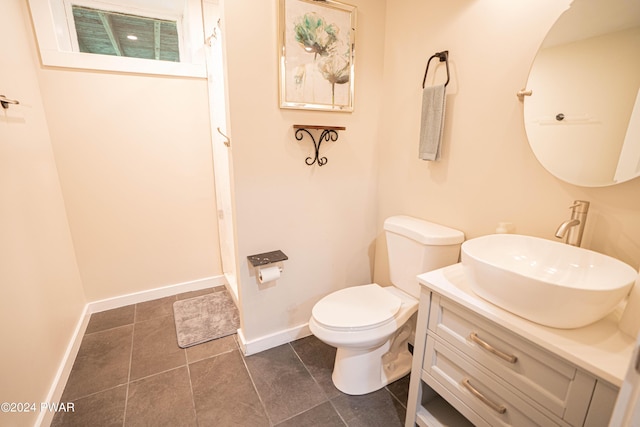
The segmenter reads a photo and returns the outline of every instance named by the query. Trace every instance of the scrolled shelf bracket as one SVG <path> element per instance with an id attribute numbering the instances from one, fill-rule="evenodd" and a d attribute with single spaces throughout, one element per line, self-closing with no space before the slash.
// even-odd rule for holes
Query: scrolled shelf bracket
<path id="1" fill-rule="evenodd" d="M 296 129 L 294 133 L 296 140 L 300 141 L 304 138 L 305 134 L 310 137 L 314 145 L 315 157 L 310 156 L 305 159 L 305 163 L 310 166 L 316 163 L 320 166 L 324 165 L 328 162 L 328 158 L 320 156 L 320 146 L 323 141 L 338 141 L 338 130 L 346 130 L 346 127 L 327 126 L 307 125 L 293 125 L 293 128 Z M 310 130 L 321 130 L 320 137 L 316 140 Z"/>

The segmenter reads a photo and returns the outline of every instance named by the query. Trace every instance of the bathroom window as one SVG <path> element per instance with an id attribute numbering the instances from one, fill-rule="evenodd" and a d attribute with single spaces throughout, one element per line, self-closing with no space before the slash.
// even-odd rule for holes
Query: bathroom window
<path id="1" fill-rule="evenodd" d="M 204 36 L 200 0 L 28 0 L 43 65 L 52 66 L 134 73 L 197 77 L 206 78 L 204 50 Z"/>
<path id="2" fill-rule="evenodd" d="M 73 42 L 76 51 L 88 53 L 180 62 L 180 47 L 177 20 L 166 20 L 80 6 L 71 5 L 75 35 Z"/>

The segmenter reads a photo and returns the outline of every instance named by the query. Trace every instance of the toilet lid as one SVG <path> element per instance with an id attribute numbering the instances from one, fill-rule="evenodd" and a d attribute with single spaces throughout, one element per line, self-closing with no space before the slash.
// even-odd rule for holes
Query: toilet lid
<path id="1" fill-rule="evenodd" d="M 316 321 L 330 328 L 361 329 L 366 328 L 372 328 L 393 318 L 400 308 L 401 304 L 401 299 L 376 284 L 365 285 L 346 288 L 332 293 L 324 297 L 313 307 L 312 314 Z"/>

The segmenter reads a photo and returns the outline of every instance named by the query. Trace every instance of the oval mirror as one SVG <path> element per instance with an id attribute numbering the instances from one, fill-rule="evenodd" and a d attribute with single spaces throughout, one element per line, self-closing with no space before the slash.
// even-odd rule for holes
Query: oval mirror
<path id="1" fill-rule="evenodd" d="M 526 87 L 533 94 L 525 98 L 524 113 L 525 127 L 532 150 L 542 165 L 557 178 L 576 185 L 590 187 L 606 186 L 627 181 L 640 175 L 640 1 L 620 0 L 574 0 L 550 30 L 534 60 Z"/>

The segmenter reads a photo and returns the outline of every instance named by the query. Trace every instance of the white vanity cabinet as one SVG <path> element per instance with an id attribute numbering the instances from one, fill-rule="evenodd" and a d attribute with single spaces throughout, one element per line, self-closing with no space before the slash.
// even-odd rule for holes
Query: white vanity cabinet
<path id="1" fill-rule="evenodd" d="M 419 276 L 422 286 L 407 410 L 406 426 L 462 426 L 466 425 L 489 426 L 607 426 L 633 346 L 633 340 L 620 333 L 609 324 L 590 327 L 590 331 L 560 330 L 539 326 L 506 312 L 475 296 L 468 286 L 460 264 Z M 611 369 L 604 367 L 594 368 L 602 359 L 612 364 Z M 596 351 L 586 349 L 602 341 L 609 341 Z M 615 367 L 627 357 L 622 370 Z"/>

